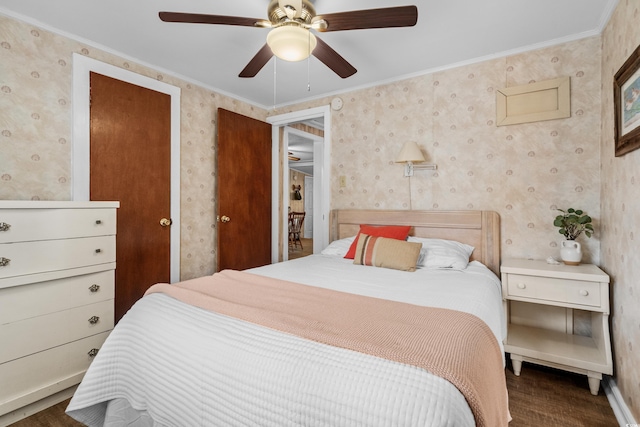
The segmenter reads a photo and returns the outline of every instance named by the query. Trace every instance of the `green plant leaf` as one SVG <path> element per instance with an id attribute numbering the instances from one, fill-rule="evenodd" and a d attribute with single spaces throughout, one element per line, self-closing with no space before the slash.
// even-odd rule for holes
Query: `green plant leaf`
<path id="1" fill-rule="evenodd" d="M 562 215 L 557 215 L 553 221 L 553 225 L 559 228 L 559 233 L 565 236 L 566 239 L 573 240 L 584 232 L 587 237 L 591 237 L 594 231 L 592 223 L 592 218 L 581 209 L 568 208 L 567 210 L 557 209 L 557 211 L 562 212 Z"/>

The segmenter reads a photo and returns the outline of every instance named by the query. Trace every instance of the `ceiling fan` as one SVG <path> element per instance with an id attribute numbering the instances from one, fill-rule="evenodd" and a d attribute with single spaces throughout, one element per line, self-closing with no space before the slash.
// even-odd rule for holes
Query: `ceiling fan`
<path id="1" fill-rule="evenodd" d="M 342 12 L 317 15 L 311 0 L 270 0 L 267 12 L 268 20 L 229 16 L 159 11 L 159 18 L 165 22 L 197 23 L 245 26 L 272 29 L 267 37 L 267 42 L 249 62 L 245 68 L 240 72 L 239 77 L 254 77 L 274 55 L 282 59 L 293 61 L 301 60 L 313 55 L 342 78 L 346 78 L 358 72 L 355 68 L 327 44 L 313 34 L 310 29 L 321 32 L 379 28 L 402 27 L 414 26 L 417 21 L 417 6 L 403 6 Z"/>

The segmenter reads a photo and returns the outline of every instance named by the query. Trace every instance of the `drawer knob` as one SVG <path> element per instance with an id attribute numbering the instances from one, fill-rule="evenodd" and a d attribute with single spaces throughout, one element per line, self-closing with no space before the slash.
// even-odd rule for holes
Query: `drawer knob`
<path id="1" fill-rule="evenodd" d="M 7 266 L 10 262 L 11 260 L 7 258 L 3 257 L 0 257 L 0 267 L 2 267 Z"/>
<path id="2" fill-rule="evenodd" d="M 94 358 L 98 353 L 99 349 L 95 348 L 93 348 L 86 354 L 90 355 L 88 356 Z"/>
<path id="3" fill-rule="evenodd" d="M 102 223 L 102 221 L 100 220 L 96 220 L 95 223 L 97 225 L 101 225 Z"/>
<path id="4" fill-rule="evenodd" d="M 7 223 L 3 222 L 0 222 L 0 231 L 3 232 L 8 231 L 10 229 L 11 225 Z"/>
<path id="5" fill-rule="evenodd" d="M 100 288 L 100 286 L 96 284 L 92 284 L 88 289 L 93 293 L 97 292 Z"/>
<path id="6" fill-rule="evenodd" d="M 580 290 L 580 295 L 584 296 L 588 296 L 589 294 L 589 292 L 588 291 L 583 289 L 584 290 Z"/>
<path id="7" fill-rule="evenodd" d="M 522 283 L 518 283 L 517 286 L 518 289 L 524 289 L 526 288 L 526 284 Z"/>
<path id="8" fill-rule="evenodd" d="M 98 248 L 99 249 L 95 249 L 95 253 L 101 253 L 102 251 L 102 250 Z"/>
<path id="9" fill-rule="evenodd" d="M 93 325 L 94 324 L 98 323 L 100 318 L 97 316 L 92 316 L 92 317 L 88 319 L 88 322 Z"/>

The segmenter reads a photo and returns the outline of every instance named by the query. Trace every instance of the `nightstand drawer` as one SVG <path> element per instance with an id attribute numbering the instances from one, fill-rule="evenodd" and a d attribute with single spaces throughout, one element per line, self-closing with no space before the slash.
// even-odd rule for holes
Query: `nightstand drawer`
<path id="1" fill-rule="evenodd" d="M 532 276 L 509 274 L 507 286 L 508 296 L 518 297 L 522 300 L 529 300 L 533 302 L 536 300 L 600 307 L 601 305 L 600 284 L 596 282 L 590 282 L 584 281 Z"/>

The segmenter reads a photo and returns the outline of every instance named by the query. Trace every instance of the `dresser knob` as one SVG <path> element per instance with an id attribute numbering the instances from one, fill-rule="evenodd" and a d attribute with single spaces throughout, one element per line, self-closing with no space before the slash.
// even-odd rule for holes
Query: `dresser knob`
<path id="1" fill-rule="evenodd" d="M 580 295 L 584 296 L 588 296 L 589 294 L 590 293 L 586 290 L 580 290 Z"/>
<path id="2" fill-rule="evenodd" d="M 102 223 L 102 221 L 100 220 L 96 220 L 95 223 L 97 225 L 101 225 Z"/>
<path id="3" fill-rule="evenodd" d="M 98 353 L 99 349 L 95 348 L 93 348 L 86 354 L 90 355 L 88 356 L 94 358 Z"/>
<path id="4" fill-rule="evenodd" d="M 10 224 L 4 222 L 0 222 L 0 232 L 4 232 L 9 230 L 11 226 Z"/>
<path id="5" fill-rule="evenodd" d="M 93 325 L 94 324 L 98 323 L 100 318 L 97 316 L 92 316 L 92 317 L 88 319 L 88 322 Z"/>
<path id="6" fill-rule="evenodd" d="M 95 249 L 95 253 L 100 253 L 103 251 L 100 249 Z"/>
<path id="7" fill-rule="evenodd" d="M 99 285 L 95 284 L 91 285 L 88 289 L 90 290 L 90 292 L 94 293 L 98 291 L 100 287 Z"/>
<path id="8" fill-rule="evenodd" d="M 7 258 L 3 257 L 0 257 L 0 267 L 2 267 L 7 266 L 10 262 L 11 260 Z"/>
<path id="9" fill-rule="evenodd" d="M 526 288 L 526 284 L 522 283 L 518 283 L 517 286 L 520 289 L 524 289 Z"/>

